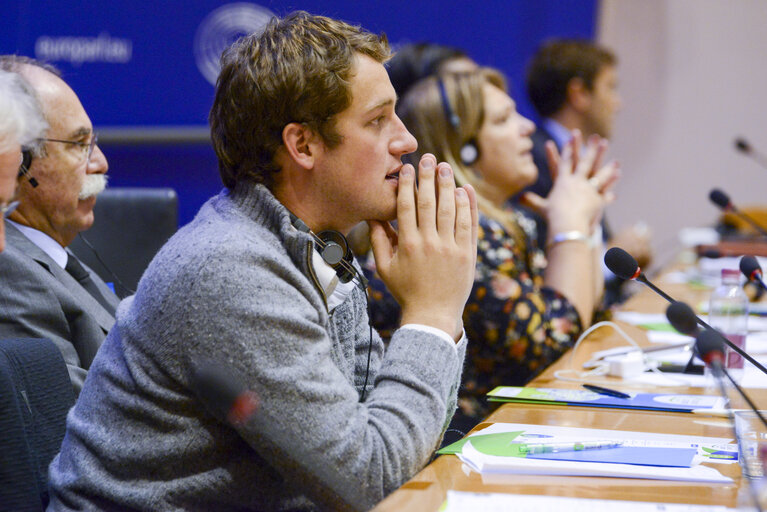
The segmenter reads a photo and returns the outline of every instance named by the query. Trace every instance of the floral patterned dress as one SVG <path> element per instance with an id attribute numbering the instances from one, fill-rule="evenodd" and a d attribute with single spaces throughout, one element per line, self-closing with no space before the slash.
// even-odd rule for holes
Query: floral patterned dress
<path id="1" fill-rule="evenodd" d="M 525 235 L 527 250 L 519 245 L 501 224 L 480 213 L 479 222 L 477 263 L 474 284 L 463 314 L 464 327 L 469 340 L 465 370 L 459 395 L 459 409 L 453 424 L 459 428 L 469 429 L 488 415 L 493 407 L 485 398 L 486 393 L 500 385 L 524 385 L 540 373 L 571 347 L 582 330 L 579 316 L 574 307 L 565 297 L 553 289 L 543 286 L 543 275 L 547 262 L 544 252 L 538 247 L 535 221 L 520 210 L 513 210 L 514 214 Z M 389 337 L 399 327 L 400 311 L 396 302 L 376 275 L 373 257 L 369 255 L 361 264 L 370 281 L 371 319 L 383 337 Z"/>

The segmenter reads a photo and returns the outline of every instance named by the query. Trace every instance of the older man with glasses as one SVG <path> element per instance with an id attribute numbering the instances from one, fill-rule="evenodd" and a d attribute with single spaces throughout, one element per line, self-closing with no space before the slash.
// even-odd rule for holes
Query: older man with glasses
<path id="1" fill-rule="evenodd" d="M 94 221 L 93 209 L 97 196 L 106 186 L 107 161 L 97 145 L 97 138 L 89 118 L 75 93 L 60 77 L 56 69 L 33 59 L 17 56 L 0 56 L 0 68 L 22 79 L 36 96 L 49 127 L 44 136 L 36 136 L 36 149 L 24 152 L 20 168 L 16 157 L 16 169 L 19 175 L 16 197 L 18 205 L 2 203 L 8 214 L 4 220 L 7 244 L 0 260 L 0 338 L 41 337 L 51 339 L 62 351 L 75 392 L 79 393 L 91 362 L 113 323 L 118 297 L 96 274 L 79 262 L 67 247 L 79 233 L 90 228 Z"/>

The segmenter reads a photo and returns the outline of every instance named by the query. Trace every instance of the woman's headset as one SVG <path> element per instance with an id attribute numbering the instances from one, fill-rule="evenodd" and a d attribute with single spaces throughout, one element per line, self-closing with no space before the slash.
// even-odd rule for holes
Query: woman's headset
<path id="1" fill-rule="evenodd" d="M 461 119 L 452 108 L 450 104 L 444 83 L 440 75 L 437 79 L 443 110 L 449 122 L 456 134 L 460 135 L 460 129 Z M 478 159 L 480 154 L 478 145 L 475 139 L 472 138 L 462 143 L 459 153 L 460 159 L 464 165 L 469 166 L 475 163 Z"/>

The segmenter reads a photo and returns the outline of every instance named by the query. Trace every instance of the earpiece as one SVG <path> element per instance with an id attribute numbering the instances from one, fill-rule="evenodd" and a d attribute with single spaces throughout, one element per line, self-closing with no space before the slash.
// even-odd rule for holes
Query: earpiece
<path id="1" fill-rule="evenodd" d="M 353 264 L 353 254 L 345 237 L 342 233 L 332 230 L 326 230 L 316 234 L 300 219 L 290 212 L 291 221 L 294 227 L 300 231 L 310 234 L 314 240 L 320 255 L 325 263 L 335 270 L 337 276 L 342 283 L 347 283 L 358 277 L 363 288 L 367 286 L 366 278 L 358 273 Z"/>
<path id="2" fill-rule="evenodd" d="M 341 282 L 346 283 L 352 280 L 358 274 L 353 265 L 353 256 L 346 239 L 340 232 L 331 230 L 326 230 L 315 235 L 312 231 L 308 232 L 314 237 L 319 249 L 319 252 L 323 260 L 335 270 Z"/>
<path id="3" fill-rule="evenodd" d="M 321 246 L 319 251 L 324 261 L 329 265 L 334 267 L 347 257 L 348 247 L 346 239 L 339 232 L 333 231 L 322 231 L 315 236 L 324 243 L 324 247 Z"/>
<path id="4" fill-rule="evenodd" d="M 437 76 L 438 85 L 440 93 L 442 106 L 445 114 L 456 133 L 460 135 L 460 125 L 461 121 L 459 117 L 452 108 L 449 101 L 444 83 L 441 77 Z M 476 141 L 472 138 L 463 143 L 459 151 L 459 155 L 461 160 L 464 165 L 469 166 L 473 164 L 478 160 L 480 152 Z"/>
<path id="5" fill-rule="evenodd" d="M 463 145 L 460 150 L 460 157 L 464 165 L 469 166 L 475 163 L 479 157 L 479 151 L 478 147 L 474 141 L 470 140 Z"/>
<path id="6" fill-rule="evenodd" d="M 38 183 L 36 179 L 30 175 L 29 170 L 33 157 L 33 153 L 31 149 L 27 148 L 22 148 L 22 162 L 19 169 L 18 177 L 26 176 L 28 180 L 32 187 L 37 187 Z"/>

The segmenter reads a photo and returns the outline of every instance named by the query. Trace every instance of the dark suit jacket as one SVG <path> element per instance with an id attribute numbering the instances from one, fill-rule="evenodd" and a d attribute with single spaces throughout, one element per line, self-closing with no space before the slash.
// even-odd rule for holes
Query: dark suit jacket
<path id="1" fill-rule="evenodd" d="M 552 187 L 552 181 L 547 159 L 545 147 L 546 142 L 550 140 L 554 140 L 550 133 L 545 130 L 542 126 L 537 126 L 536 131 L 532 134 L 531 138 L 533 142 L 532 154 L 534 162 L 538 170 L 538 177 L 535 183 L 526 188 L 526 191 L 530 191 L 534 192 L 542 197 L 547 197 Z"/>
<path id="2" fill-rule="evenodd" d="M 78 282 L 11 224 L 5 222 L 6 246 L 0 257 L 0 338 L 47 338 L 54 342 L 63 355 L 75 392 L 79 393 L 97 351 L 115 321 L 114 311 L 120 300 L 90 268 L 86 268 L 102 293 L 113 306 L 112 311 L 108 311 L 81 286 Z"/>
<path id="3" fill-rule="evenodd" d="M 538 177 L 535 183 L 526 188 L 524 191 L 531 191 L 536 193 L 542 197 L 547 197 L 550 192 L 553 185 L 550 170 L 549 170 L 545 147 L 547 141 L 554 140 L 550 133 L 541 126 L 537 126 L 536 130 L 531 137 L 533 143 L 532 154 L 534 162 L 538 170 Z M 602 219 L 603 239 L 606 241 L 611 238 L 612 234 L 605 216 Z M 540 247 L 545 247 L 547 227 L 544 219 L 543 225 L 539 224 L 539 238 L 543 238 L 543 242 Z M 563 148 L 558 147 L 559 151 Z"/>
<path id="4" fill-rule="evenodd" d="M 532 154 L 535 164 L 538 169 L 538 177 L 535 183 L 528 187 L 523 191 L 532 191 L 543 197 L 547 197 L 553 185 L 545 148 L 546 142 L 555 138 L 539 124 L 531 137 L 533 143 Z M 625 298 L 622 288 L 623 280 L 616 277 L 608 277 L 605 281 L 605 305 L 622 302 Z M 534 218 L 537 223 L 540 247 L 545 247 L 548 228 L 546 220 L 537 215 Z M 606 215 L 603 215 L 601 223 L 604 241 L 608 242 L 612 236 L 612 232 L 607 221 Z"/>

